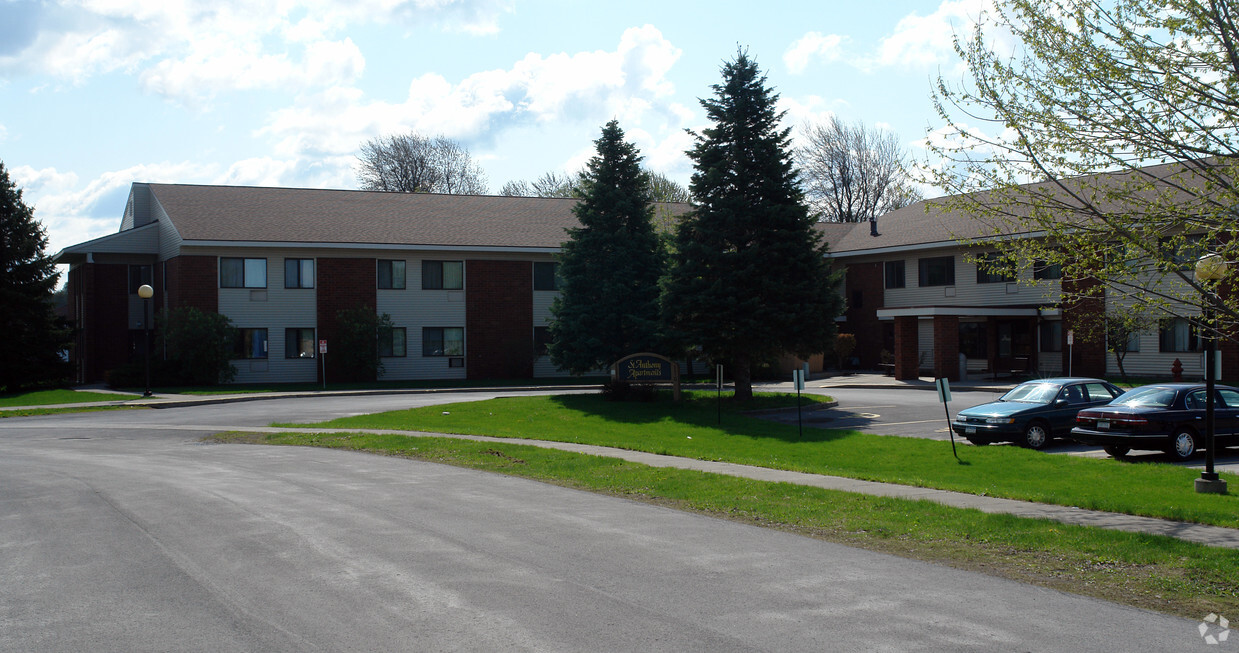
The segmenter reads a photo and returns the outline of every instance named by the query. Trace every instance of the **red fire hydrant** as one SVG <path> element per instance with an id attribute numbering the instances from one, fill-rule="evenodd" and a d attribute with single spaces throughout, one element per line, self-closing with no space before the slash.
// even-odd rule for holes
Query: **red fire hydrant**
<path id="1" fill-rule="evenodd" d="M 1183 369 L 1180 359 L 1176 358 L 1173 362 L 1171 370 L 1173 376 L 1173 380 L 1177 382 L 1181 382 Z"/>

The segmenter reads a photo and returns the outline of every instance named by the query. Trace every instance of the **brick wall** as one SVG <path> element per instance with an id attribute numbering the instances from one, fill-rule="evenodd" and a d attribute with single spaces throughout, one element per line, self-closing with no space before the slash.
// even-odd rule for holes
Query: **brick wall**
<path id="1" fill-rule="evenodd" d="M 532 332 L 533 325 L 532 266 L 529 261 L 503 261 L 469 260 L 466 264 L 466 364 L 468 378 L 530 378 L 533 374 L 533 355 Z"/>
<path id="2" fill-rule="evenodd" d="M 959 316 L 935 316 L 933 320 L 934 340 L 934 375 L 938 378 L 946 378 L 953 381 L 959 381 L 959 356 L 960 352 L 959 341 Z"/>
<path id="3" fill-rule="evenodd" d="M 328 378 L 334 381 L 373 381 L 374 379 L 348 378 L 341 365 L 341 356 L 331 356 L 330 342 L 338 340 L 339 326 L 336 317 L 339 311 L 362 306 L 375 310 L 377 305 L 376 260 L 372 258 L 317 258 L 317 310 L 318 338 L 328 340 L 329 350 L 326 360 Z"/>
<path id="4" fill-rule="evenodd" d="M 68 286 L 71 320 L 80 329 L 72 355 L 78 368 L 78 380 L 89 383 L 103 381 L 105 372 L 128 362 L 130 342 L 128 319 L 128 266 L 123 264 L 100 264 L 88 263 L 76 267 L 70 272 Z"/>
<path id="5" fill-rule="evenodd" d="M 880 354 L 884 346 L 882 325 L 875 312 L 884 305 L 884 276 L 883 263 L 878 263 L 853 264 L 847 266 L 845 297 L 847 301 L 846 321 L 842 326 L 842 331 L 855 335 L 857 346 L 853 356 L 858 357 L 861 369 L 876 369 L 881 361 Z M 862 300 L 857 307 L 856 299 Z"/>
<path id="6" fill-rule="evenodd" d="M 208 312 L 218 312 L 218 277 L 217 258 L 213 256 L 178 256 L 167 261 L 161 268 L 165 277 L 164 282 L 167 293 L 168 310 L 186 307 L 193 307 Z M 163 295 L 157 287 L 156 294 L 156 302 L 163 302 Z"/>
<path id="7" fill-rule="evenodd" d="M 1101 377 L 1105 375 L 1107 358 L 1104 339 L 1099 337 L 1086 337 L 1091 331 L 1080 326 L 1089 322 L 1104 319 L 1105 307 L 1105 299 L 1104 290 L 1100 290 L 1094 297 L 1070 299 L 1077 294 L 1101 285 L 1096 279 L 1080 280 L 1062 279 L 1062 285 L 1064 298 L 1062 308 L 1063 320 L 1062 367 L 1064 374 L 1069 370 L 1076 376 L 1088 376 Z M 1065 343 L 1066 335 L 1069 330 L 1075 330 L 1074 344 L 1069 348 Z"/>

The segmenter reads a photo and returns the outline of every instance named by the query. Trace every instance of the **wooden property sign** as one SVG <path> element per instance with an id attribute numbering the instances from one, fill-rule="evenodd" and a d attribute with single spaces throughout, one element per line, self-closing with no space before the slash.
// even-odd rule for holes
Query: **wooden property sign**
<path id="1" fill-rule="evenodd" d="M 678 364 L 663 356 L 657 354 L 645 352 L 627 356 L 614 363 L 611 368 L 611 376 L 614 381 L 629 383 L 668 383 L 673 384 L 673 396 L 678 401 L 680 397 L 680 384 Z"/>

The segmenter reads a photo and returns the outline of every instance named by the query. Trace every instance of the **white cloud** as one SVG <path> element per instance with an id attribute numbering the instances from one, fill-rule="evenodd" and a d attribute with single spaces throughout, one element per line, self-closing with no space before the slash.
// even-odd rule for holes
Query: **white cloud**
<path id="1" fill-rule="evenodd" d="M 179 100 L 197 100 L 228 89 L 281 87 L 302 90 L 347 83 L 360 75 L 365 62 L 353 41 L 335 36 L 358 25 L 398 23 L 429 24 L 443 30 L 482 34 L 497 32 L 499 17 L 512 11 L 511 0 L 361 0 L 353 3 L 334 0 L 168 0 L 156 3 L 145 0 L 62 0 L 50 3 L 7 3 L 6 17 L 21 24 L 21 42 L 0 43 L 0 72 L 45 73 L 76 84 L 98 74 L 120 70 L 139 74 L 145 89 Z"/>
<path id="2" fill-rule="evenodd" d="M 801 74 L 812 60 L 819 60 L 829 62 L 839 60 L 842 55 L 842 46 L 846 37 L 834 34 L 824 35 L 818 32 L 809 32 L 793 43 L 784 54 L 783 59 L 785 64 L 792 74 Z"/>
<path id="3" fill-rule="evenodd" d="M 299 98 L 296 105 L 275 112 L 257 135 L 278 138 L 275 150 L 281 156 L 296 158 L 308 153 L 351 154 L 362 141 L 381 135 L 414 131 L 428 135 L 439 134 L 463 140 L 486 137 L 503 125 L 514 123 L 552 124 L 585 120 L 599 124 L 612 117 L 623 117 L 623 122 L 635 123 L 653 114 L 679 129 L 683 109 L 669 100 L 675 90 L 666 75 L 682 52 L 649 25 L 624 31 L 616 50 L 544 55 L 532 53 L 515 62 L 510 69 L 477 72 L 454 84 L 438 74 L 425 74 L 411 81 L 407 97 L 400 103 L 371 100 L 358 89 L 342 85 Z"/>
<path id="4" fill-rule="evenodd" d="M 891 35 L 882 40 L 873 56 L 856 62 L 862 68 L 882 67 L 925 68 L 956 61 L 953 43 L 956 34 L 967 38 L 982 13 L 992 11 L 993 0 L 944 0 L 935 11 L 925 16 L 912 13 L 900 20 Z"/>

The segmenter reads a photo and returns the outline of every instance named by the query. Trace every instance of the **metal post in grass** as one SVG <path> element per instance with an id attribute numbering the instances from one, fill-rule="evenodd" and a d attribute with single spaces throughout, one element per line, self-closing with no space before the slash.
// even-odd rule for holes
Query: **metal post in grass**
<path id="1" fill-rule="evenodd" d="M 1220 479 L 1214 468 L 1215 456 L 1215 403 L 1214 399 L 1216 372 L 1215 365 L 1216 351 L 1216 341 L 1212 316 L 1211 294 L 1205 284 L 1214 284 L 1223 278 L 1227 270 L 1227 262 L 1219 254 L 1207 254 L 1198 260 L 1195 267 L 1195 279 L 1202 287 L 1202 317 L 1204 322 L 1202 331 L 1205 342 L 1206 424 L 1205 432 L 1206 465 L 1201 477 L 1195 480 L 1195 488 L 1198 493 L 1226 494 L 1226 481 Z"/>
<path id="2" fill-rule="evenodd" d="M 797 395 L 797 408 L 799 432 L 800 437 L 803 438 L 803 425 L 801 405 L 801 393 L 804 387 L 805 379 L 803 369 L 793 370 L 793 381 Z"/>
<path id="3" fill-rule="evenodd" d="M 948 404 L 951 398 L 948 378 L 936 378 L 935 383 L 938 394 L 939 400 L 943 403 L 947 421 L 952 447 L 952 451 L 955 458 L 959 461 L 954 438 L 954 432 L 951 423 Z"/>
<path id="4" fill-rule="evenodd" d="M 718 424 L 721 425 L 721 395 L 723 380 L 723 365 L 719 364 L 716 368 L 717 407 L 718 419 Z"/>

